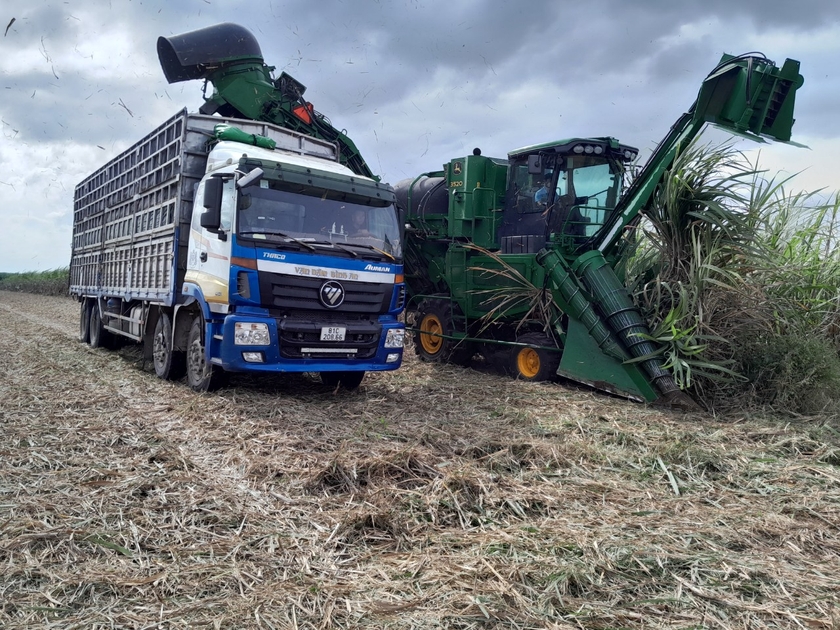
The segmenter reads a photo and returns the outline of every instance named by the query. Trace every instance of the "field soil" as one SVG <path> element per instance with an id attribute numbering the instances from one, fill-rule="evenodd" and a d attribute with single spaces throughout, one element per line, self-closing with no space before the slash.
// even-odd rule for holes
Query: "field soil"
<path id="1" fill-rule="evenodd" d="M 314 375 L 235 376 L 223 390 L 205 395 L 157 378 L 136 347 L 97 351 L 78 341 L 78 305 L 70 299 L 0 292 L 0 624 L 5 628 L 840 628 L 840 425 L 836 417 L 779 417 L 768 413 L 716 418 L 637 404 L 566 383 L 525 384 L 489 371 L 477 359 L 471 368 L 423 364 L 408 351 L 402 370 L 367 376 L 357 392 L 325 388 Z"/>

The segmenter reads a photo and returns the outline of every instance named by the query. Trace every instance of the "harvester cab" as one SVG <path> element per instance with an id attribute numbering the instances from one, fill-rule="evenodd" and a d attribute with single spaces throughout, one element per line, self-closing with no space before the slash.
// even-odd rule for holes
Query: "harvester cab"
<path id="1" fill-rule="evenodd" d="M 628 165 L 637 157 L 638 149 L 621 144 L 613 138 L 606 138 L 574 139 L 519 149 L 508 154 L 509 169 L 506 200 L 502 219 L 499 229 L 499 247 L 502 254 L 536 253 L 547 246 L 556 247 L 570 255 L 586 243 L 611 215 L 623 189 Z"/>
<path id="2" fill-rule="evenodd" d="M 690 404 L 663 362 L 661 349 L 651 341 L 648 329 L 618 273 L 624 236 L 646 211 L 657 188 L 677 156 L 709 123 L 754 140 L 790 141 L 795 93 L 803 82 L 797 61 L 787 60 L 780 68 L 759 54 L 725 56 L 704 81 L 695 102 L 673 126 L 638 174 L 630 172 L 639 151 L 611 137 L 579 138 L 528 147 L 511 152 L 506 159 L 487 158 L 477 150 L 472 155 L 451 160 L 443 169 L 400 182 L 394 187 L 409 224 L 406 246 L 406 277 L 411 307 L 416 313 L 415 346 L 421 358 L 432 361 L 466 362 L 476 351 L 505 367 L 519 379 L 542 380 L 557 375 L 640 400 Z"/>

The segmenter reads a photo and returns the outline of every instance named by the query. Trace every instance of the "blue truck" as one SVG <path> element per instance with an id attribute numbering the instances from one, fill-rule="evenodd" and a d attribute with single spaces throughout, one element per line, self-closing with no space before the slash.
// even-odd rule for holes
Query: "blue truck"
<path id="1" fill-rule="evenodd" d="M 226 372 L 315 372 L 328 386 L 358 387 L 367 371 L 393 370 L 401 365 L 405 326 L 400 320 L 405 301 L 402 255 L 402 229 L 392 187 L 353 170 L 342 158 L 342 146 L 334 139 L 318 138 L 272 122 L 181 111 L 82 181 L 75 189 L 70 292 L 80 303 L 80 339 L 94 347 L 108 347 L 122 339 L 140 343 L 160 379 L 185 379 L 196 392 L 218 387 Z"/>

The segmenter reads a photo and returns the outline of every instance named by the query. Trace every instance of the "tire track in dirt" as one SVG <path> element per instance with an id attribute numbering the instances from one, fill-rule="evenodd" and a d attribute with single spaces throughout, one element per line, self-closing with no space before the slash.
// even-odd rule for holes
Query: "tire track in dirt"
<path id="1" fill-rule="evenodd" d="M 246 421 L 236 407 L 220 396 L 195 394 L 180 384 L 161 381 L 152 375 L 141 371 L 118 353 L 89 347 L 77 341 L 77 330 L 66 319 L 78 307 L 75 302 L 41 296 L 3 293 L 0 308 L 5 324 L 0 330 L 0 351 L 8 364 L 13 356 L 20 360 L 5 368 L 1 382 L 7 381 L 6 387 L 28 390 L 42 403 L 36 409 L 47 416 L 62 408 L 60 401 L 51 400 L 56 392 L 83 392 L 87 401 L 98 401 L 95 412 L 118 418 L 122 426 L 115 427 L 115 433 L 139 431 L 147 443 L 163 443 L 162 449 L 175 453 L 206 482 L 223 488 L 239 498 L 243 506 L 256 503 L 261 511 L 273 511 L 275 502 L 250 486 L 241 474 L 242 466 L 235 443 L 207 445 L 200 428 L 184 423 L 184 414 L 224 418 L 221 422 L 238 425 Z M 31 374 L 50 374 L 49 387 L 32 380 Z M 44 328 L 58 334 L 44 334 Z"/>

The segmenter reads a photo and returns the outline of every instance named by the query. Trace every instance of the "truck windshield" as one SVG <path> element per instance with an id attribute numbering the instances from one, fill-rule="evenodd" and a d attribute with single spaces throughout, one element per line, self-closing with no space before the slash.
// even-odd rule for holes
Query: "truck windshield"
<path id="1" fill-rule="evenodd" d="M 376 201 L 360 197 L 350 201 L 333 199 L 335 192 L 315 189 L 302 192 L 294 192 L 267 187 L 268 183 L 264 179 L 259 187 L 253 186 L 240 191 L 237 216 L 237 234 L 243 238 L 272 241 L 277 244 L 333 244 L 342 251 L 353 252 L 365 250 L 385 253 L 388 257 L 402 258 L 400 233 L 395 207 L 391 204 L 374 205 Z"/>

